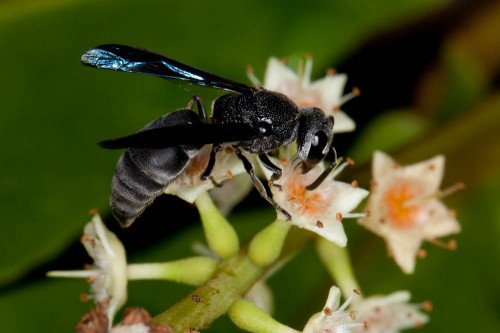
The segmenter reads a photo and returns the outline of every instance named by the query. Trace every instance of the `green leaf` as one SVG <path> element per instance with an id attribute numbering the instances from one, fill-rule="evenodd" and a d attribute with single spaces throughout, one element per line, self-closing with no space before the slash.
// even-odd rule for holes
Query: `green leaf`
<path id="1" fill-rule="evenodd" d="M 89 311 L 93 304 L 89 302 L 88 304 L 83 303 L 79 298 L 81 294 L 88 291 L 88 285 L 83 279 L 78 281 L 53 280 L 34 283 L 21 289 L 16 290 L 16 292 L 4 293 L 0 299 L 0 319 L 2 323 L 2 331 L 9 332 L 74 332 L 76 324 L 78 323 L 85 312 Z"/>
<path id="2" fill-rule="evenodd" d="M 453 49 L 449 49 L 443 57 L 443 63 L 444 75 L 446 82 L 444 82 L 444 90 L 439 105 L 437 118 L 441 121 L 448 120 L 471 107 L 474 103 L 478 102 L 487 90 L 488 86 L 487 78 L 482 67 L 469 57 Z"/>

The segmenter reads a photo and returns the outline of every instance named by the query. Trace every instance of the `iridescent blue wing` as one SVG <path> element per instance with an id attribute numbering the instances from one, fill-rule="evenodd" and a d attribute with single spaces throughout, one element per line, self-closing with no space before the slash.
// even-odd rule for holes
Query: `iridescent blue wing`
<path id="1" fill-rule="evenodd" d="M 104 44 L 93 48 L 84 53 L 81 58 L 82 64 L 90 67 L 145 74 L 171 79 L 183 80 L 198 85 L 241 93 L 254 92 L 256 88 L 219 76 L 177 61 L 145 49 L 125 45 L 113 44 Z"/>

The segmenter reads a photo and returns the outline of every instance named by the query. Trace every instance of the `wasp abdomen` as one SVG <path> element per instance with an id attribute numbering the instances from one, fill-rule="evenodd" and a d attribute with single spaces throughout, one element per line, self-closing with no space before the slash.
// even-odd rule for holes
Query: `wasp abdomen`
<path id="1" fill-rule="evenodd" d="M 189 156 L 179 147 L 171 147 L 164 149 L 151 149 L 145 150 L 129 149 L 122 155 L 118 162 L 112 184 L 112 191 L 110 201 L 113 213 L 124 227 L 129 226 L 155 198 L 161 194 L 170 183 L 180 175 L 190 160 Z M 159 158 L 165 162 L 161 164 L 155 163 Z M 165 156 L 170 156 L 170 159 L 164 159 Z"/>
<path id="2" fill-rule="evenodd" d="M 196 146 L 190 145 L 183 145 L 157 149 L 130 148 L 125 151 L 118 161 L 112 183 L 112 191 L 110 199 L 111 208 L 114 215 L 123 227 L 129 227 L 135 220 L 154 199 L 163 193 L 166 187 L 182 173 L 191 159 L 203 145 Z M 200 119 L 195 113 L 189 110 L 179 110 L 163 117 L 147 125 L 144 129 L 164 127 L 180 121 L 192 121 Z"/>

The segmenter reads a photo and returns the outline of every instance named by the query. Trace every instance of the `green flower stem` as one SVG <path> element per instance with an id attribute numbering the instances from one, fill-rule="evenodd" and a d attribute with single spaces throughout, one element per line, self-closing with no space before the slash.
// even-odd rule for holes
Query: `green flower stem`
<path id="1" fill-rule="evenodd" d="M 253 285 L 264 276 L 267 270 L 274 267 L 264 268 L 253 263 L 244 251 L 218 264 L 218 268 L 212 278 L 176 304 L 153 319 L 155 323 L 167 324 L 173 328 L 174 332 L 183 332 L 189 328 L 202 329 L 208 326 L 216 319 L 227 312 L 234 302 L 244 296 Z M 277 263 L 288 258 L 314 238 L 314 234 L 294 227 L 289 233 L 280 256 L 276 261 Z"/>
<path id="2" fill-rule="evenodd" d="M 171 308 L 154 318 L 155 323 L 161 323 L 170 325 L 176 332 L 183 332 L 190 328 L 202 329 L 210 325 L 212 321 L 227 312 L 232 303 L 244 295 L 263 274 L 263 268 L 253 264 L 249 258 L 242 254 L 239 254 L 229 259 L 221 264 L 215 274 L 214 277 Z"/>
<path id="3" fill-rule="evenodd" d="M 318 237 L 315 244 L 317 252 L 328 271 L 338 286 L 341 290 L 343 295 L 351 295 L 354 289 L 360 289 L 357 281 L 354 275 L 350 258 L 347 248 L 342 248 L 335 244 L 321 237 Z"/>
<path id="4" fill-rule="evenodd" d="M 217 261 L 214 259 L 206 257 L 192 257 L 170 262 L 160 263 L 153 263 L 131 264 L 127 265 L 127 276 L 129 280 L 159 279 L 168 280 L 195 286 L 198 286 L 207 281 L 213 274 L 217 267 Z"/>
<path id="5" fill-rule="evenodd" d="M 268 266 L 276 260 L 280 254 L 289 230 L 290 230 L 291 224 L 280 220 L 276 220 L 255 235 L 250 244 L 248 254 L 251 260 L 256 264 L 260 266 Z"/>
<path id="6" fill-rule="evenodd" d="M 200 214 L 205 235 L 209 248 L 222 259 L 226 259 L 235 255 L 239 249 L 239 241 L 238 236 L 232 226 L 219 211 L 213 202 L 207 191 L 205 192 L 195 200 L 195 204 Z"/>
<path id="7" fill-rule="evenodd" d="M 254 304 L 248 301 L 240 299 L 235 302 L 228 311 L 228 314 L 231 319 L 237 326 L 246 331 L 256 333 L 299 333 L 299 332 L 289 327 L 278 322 L 266 312 L 261 309 Z"/>

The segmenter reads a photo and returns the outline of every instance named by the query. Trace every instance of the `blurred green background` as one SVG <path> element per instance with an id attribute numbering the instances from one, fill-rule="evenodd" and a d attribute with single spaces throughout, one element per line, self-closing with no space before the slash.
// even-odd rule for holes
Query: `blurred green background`
<path id="1" fill-rule="evenodd" d="M 387 151 L 402 163 L 413 163 L 442 153 L 447 157 L 444 187 L 463 180 L 466 189 L 444 200 L 456 212 L 464 230 L 457 237 L 459 250 L 452 252 L 427 245 L 428 258 L 417 263 L 415 275 L 405 276 L 387 256 L 383 241 L 352 223 L 346 224 L 356 274 L 366 295 L 409 289 L 415 302 L 431 300 L 435 306 L 425 332 L 499 332 L 500 326 L 500 185 L 500 5 L 499 1 L 391 0 L 329 1 L 148 1 L 16 1 L 0 1 L 0 227 L 0 332 L 70 332 L 92 304 L 79 302 L 79 295 L 89 288 L 83 280 L 49 280 L 43 276 L 47 269 L 79 269 L 88 259 L 78 241 L 90 209 L 97 208 L 124 242 L 132 262 L 177 259 L 191 254 L 191 242 L 203 241 L 195 209 L 172 198 L 164 198 L 132 228 L 120 231 L 109 216 L 108 201 L 111 179 L 119 152 L 99 149 L 97 141 L 134 132 L 153 119 L 184 105 L 191 95 L 168 81 L 145 76 L 94 70 L 80 65 L 80 55 L 90 47 L 104 43 L 121 43 L 145 47 L 181 61 L 246 83 L 245 65 L 252 65 L 261 79 L 268 56 L 282 57 L 310 51 L 314 57 L 314 78 L 319 78 L 331 67 L 349 75 L 348 87 L 358 86 L 363 95 L 343 107 L 359 126 L 354 133 L 337 135 L 335 141 L 339 154 L 352 156 L 357 163 L 350 177 L 356 177 L 362 187 L 368 188 L 370 154 L 375 148 Z M 307 248 L 269 281 L 275 293 L 276 318 L 298 329 L 323 305 L 331 282 L 311 248 Z M 141 305 L 156 315 L 190 292 L 191 288 L 166 282 L 132 282 L 128 305 Z M 242 235 L 247 238 L 273 218 L 275 213 L 254 193 L 230 217 Z M 206 332 L 237 331 L 227 318 L 220 318 Z M 185 215 L 179 222 L 166 217 L 174 206 Z"/>

